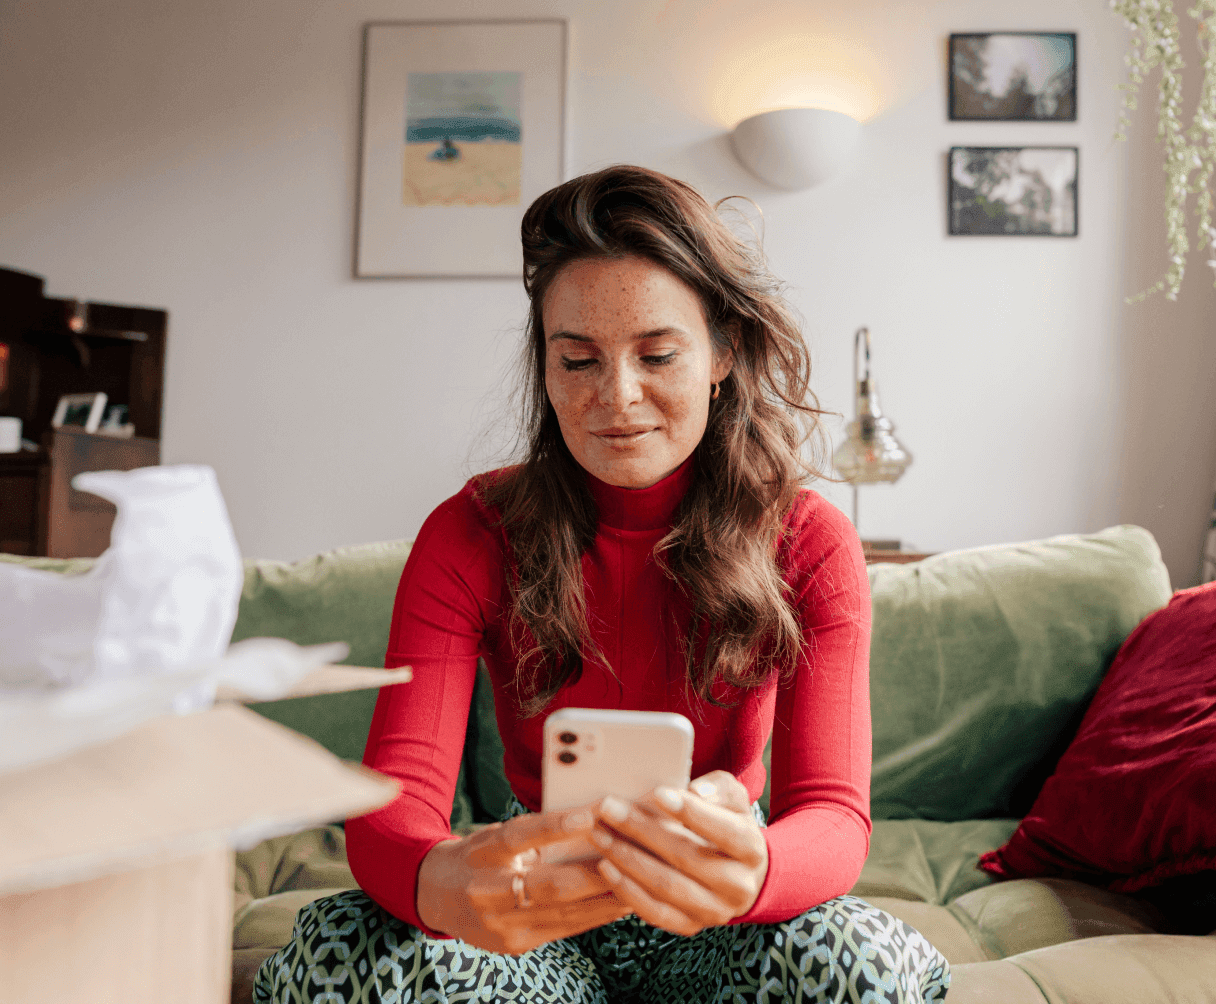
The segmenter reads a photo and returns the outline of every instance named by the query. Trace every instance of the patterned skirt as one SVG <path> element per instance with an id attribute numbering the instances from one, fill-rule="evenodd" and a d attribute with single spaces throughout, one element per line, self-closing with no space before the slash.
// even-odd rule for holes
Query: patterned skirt
<path id="1" fill-rule="evenodd" d="M 688 938 L 653 927 L 632 915 L 580 935 L 550 943 L 518 956 L 496 954 L 453 939 L 435 939 L 385 911 L 359 889 L 316 900 L 298 913 L 291 942 L 264 962 L 255 980 L 254 1001 L 258 1004 L 468 1004 L 487 1002 L 598 1004 L 673 1004 L 781 1002 L 851 1004 L 924 1004 L 944 1000 L 951 979 L 947 961 L 921 934 L 891 915 L 853 896 L 839 896 L 782 923 L 715 926 Z"/>

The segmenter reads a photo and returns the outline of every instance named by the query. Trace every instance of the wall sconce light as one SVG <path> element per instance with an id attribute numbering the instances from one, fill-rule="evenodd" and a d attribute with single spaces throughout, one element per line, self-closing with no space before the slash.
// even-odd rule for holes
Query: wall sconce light
<path id="1" fill-rule="evenodd" d="M 860 133 L 860 122 L 845 113 L 814 108 L 788 108 L 754 115 L 738 123 L 731 135 L 731 143 L 737 157 L 754 174 L 775 187 L 791 191 L 804 190 L 835 175 L 852 154 Z"/>

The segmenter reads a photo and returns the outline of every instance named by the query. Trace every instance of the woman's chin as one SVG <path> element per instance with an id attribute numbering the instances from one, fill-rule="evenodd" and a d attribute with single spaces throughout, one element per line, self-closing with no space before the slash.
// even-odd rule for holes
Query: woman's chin
<path id="1" fill-rule="evenodd" d="M 626 489 L 640 489 L 650 487 L 670 474 L 680 463 L 671 464 L 663 460 L 650 460 L 642 458 L 617 458 L 609 462 L 601 462 L 586 468 L 599 480 L 611 485 Z"/>

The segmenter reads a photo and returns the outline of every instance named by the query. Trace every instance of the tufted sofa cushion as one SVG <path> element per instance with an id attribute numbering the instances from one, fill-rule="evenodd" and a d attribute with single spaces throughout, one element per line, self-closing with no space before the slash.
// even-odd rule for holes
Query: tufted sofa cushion
<path id="1" fill-rule="evenodd" d="M 1175 935 L 1148 934 L 1144 935 L 1111 935 L 1052 945 L 1002 960 L 952 966 L 952 982 L 948 996 L 949 1004 L 1144 1004 L 1148 1002 L 1169 1002 L 1173 1004 L 1213 1004 L 1216 998 L 1216 935 L 1187 937 Z"/>

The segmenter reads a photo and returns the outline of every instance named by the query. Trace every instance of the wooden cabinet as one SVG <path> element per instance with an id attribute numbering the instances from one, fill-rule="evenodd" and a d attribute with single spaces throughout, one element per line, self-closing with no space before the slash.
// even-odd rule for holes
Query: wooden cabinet
<path id="1" fill-rule="evenodd" d="M 51 557 L 98 556 L 109 546 L 110 532 L 117 510 L 111 503 L 91 493 L 79 492 L 71 487 L 71 480 L 79 472 L 104 470 L 129 470 L 159 464 L 159 440 L 145 437 L 123 439 L 94 435 L 75 430 L 52 430 L 49 436 L 48 463 L 41 469 L 45 484 L 45 496 L 39 510 L 38 553 Z"/>
<path id="2" fill-rule="evenodd" d="M 37 448 L 0 456 L 0 552 L 58 557 L 97 556 L 107 547 L 115 509 L 103 500 L 69 487 L 72 476 L 86 470 L 127 470 L 159 463 L 165 344 L 168 314 L 160 309 L 45 297 L 43 278 L 0 267 L 0 415 L 18 416 L 23 422 L 23 437 Z M 60 395 L 105 392 L 109 404 L 125 404 L 136 436 L 125 440 L 69 428 L 52 429 L 52 420 Z"/>
<path id="3" fill-rule="evenodd" d="M 38 554 L 40 473 L 45 464 L 46 457 L 40 453 L 19 453 L 15 454 L 0 454 L 0 553 Z"/>

